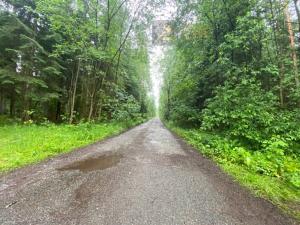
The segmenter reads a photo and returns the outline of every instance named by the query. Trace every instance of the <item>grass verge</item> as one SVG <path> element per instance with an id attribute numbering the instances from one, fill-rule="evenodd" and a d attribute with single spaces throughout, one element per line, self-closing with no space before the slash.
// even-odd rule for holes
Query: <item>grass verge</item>
<path id="1" fill-rule="evenodd" d="M 166 124 L 171 130 L 184 139 L 190 144 L 197 149 L 204 155 L 212 159 L 229 175 L 243 186 L 249 189 L 256 196 L 266 199 L 276 205 L 288 214 L 294 217 L 300 221 L 300 189 L 283 179 L 279 177 L 268 176 L 263 174 L 259 174 L 256 172 L 251 170 L 247 164 L 239 163 L 235 160 L 234 162 L 230 162 L 230 155 L 225 158 L 224 154 L 221 154 L 219 150 L 215 151 L 208 141 L 201 137 L 207 135 L 198 131 L 179 128 L 171 125 Z M 230 154 L 235 150 L 229 150 L 225 154 Z M 300 162 L 298 162 L 298 167 Z"/>
<path id="2" fill-rule="evenodd" d="M 4 172 L 33 163 L 38 162 L 50 157 L 63 153 L 69 152 L 76 148 L 85 146 L 94 142 L 102 140 L 105 138 L 119 133 L 142 122 L 143 121 L 130 121 L 132 122 L 120 123 L 106 123 L 94 124 L 84 123 L 76 125 L 56 125 L 52 124 L 42 125 L 5 125 L 0 127 L 0 172 Z"/>

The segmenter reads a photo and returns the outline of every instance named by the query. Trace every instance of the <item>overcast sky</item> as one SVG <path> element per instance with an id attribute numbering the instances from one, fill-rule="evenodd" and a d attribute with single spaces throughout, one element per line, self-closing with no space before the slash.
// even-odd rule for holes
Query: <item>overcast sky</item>
<path id="1" fill-rule="evenodd" d="M 165 52 L 168 46 L 156 45 L 152 45 L 151 36 L 151 29 L 149 32 L 150 39 L 149 46 L 150 68 L 150 72 L 152 84 L 152 90 L 151 94 L 154 96 L 155 102 L 156 107 L 158 108 L 159 104 L 160 91 L 163 79 L 162 75 L 163 77 L 162 71 L 160 67 L 160 63 L 164 56 L 164 52 Z M 167 0 L 165 5 L 155 11 L 155 19 L 153 20 L 170 20 L 176 11 L 176 7 L 173 1 L 171 0 Z"/>

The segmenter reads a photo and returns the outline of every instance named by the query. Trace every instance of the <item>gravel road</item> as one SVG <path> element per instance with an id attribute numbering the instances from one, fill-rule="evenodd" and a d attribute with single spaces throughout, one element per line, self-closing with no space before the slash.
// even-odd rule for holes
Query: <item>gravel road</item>
<path id="1" fill-rule="evenodd" d="M 24 225 L 51 225 L 55 224 L 62 225 L 103 225 L 230 225 L 289 225 L 298 223 L 283 215 L 276 207 L 261 199 L 253 197 L 249 192 L 234 182 L 211 161 L 203 157 L 177 137 L 168 131 L 157 118 L 130 130 L 120 135 L 61 156 L 45 161 L 39 164 L 19 169 L 0 178 L 0 224 L 5 225 L 19 224 Z"/>

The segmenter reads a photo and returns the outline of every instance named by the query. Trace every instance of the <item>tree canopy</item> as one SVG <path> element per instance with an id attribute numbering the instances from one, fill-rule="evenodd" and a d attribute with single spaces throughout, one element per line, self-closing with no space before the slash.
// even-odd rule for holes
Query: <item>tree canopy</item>
<path id="1" fill-rule="evenodd" d="M 223 131 L 250 139 L 258 140 L 260 135 L 286 134 L 286 129 L 292 131 L 299 122 L 299 110 L 300 104 L 298 63 L 299 47 L 299 25 L 296 14 L 292 21 L 291 12 L 299 6 L 288 1 L 262 1 L 258 0 L 250 1 L 209 1 L 204 0 L 192 2 L 178 1 L 178 14 L 172 23 L 175 34 L 164 63 L 164 84 L 161 101 L 161 113 L 164 118 L 175 121 L 179 124 L 195 126 L 199 125 L 207 129 Z M 249 137 L 248 133 L 252 133 L 253 137 Z"/>
<path id="2" fill-rule="evenodd" d="M 67 121 L 71 123 L 81 121 L 121 119 L 152 115 L 154 111 L 153 101 L 148 93 L 150 88 L 149 69 L 149 62 L 147 48 L 148 41 L 146 33 L 147 25 L 151 16 L 150 9 L 157 3 L 153 1 L 138 1 L 133 6 L 129 0 L 29 0 L 4 0 L 2 4 L 0 16 L 0 114 L 7 114 L 13 117 L 21 118 L 25 121 L 47 119 L 54 122 Z"/>

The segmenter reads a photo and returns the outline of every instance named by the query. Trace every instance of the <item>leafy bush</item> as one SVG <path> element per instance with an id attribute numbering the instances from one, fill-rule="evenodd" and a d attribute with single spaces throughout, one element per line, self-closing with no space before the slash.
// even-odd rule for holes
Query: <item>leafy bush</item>
<path id="1" fill-rule="evenodd" d="M 181 106 L 175 107 L 171 115 L 171 118 L 169 118 L 173 121 L 176 121 L 176 124 L 186 127 L 190 126 L 194 126 L 194 125 L 199 123 L 199 111 L 186 105 L 184 103 L 182 104 L 177 104 Z"/>
<path id="2" fill-rule="evenodd" d="M 120 102 L 118 106 L 113 113 L 113 119 L 115 119 L 117 121 L 124 121 L 133 119 L 139 117 L 140 111 L 141 108 L 139 104 L 133 96 L 129 96 L 126 98 L 121 102 Z"/>
<path id="3" fill-rule="evenodd" d="M 237 138 L 241 141 L 250 145 L 253 147 L 258 148 L 262 146 L 264 140 L 268 139 L 275 133 L 273 128 L 277 121 L 275 103 L 276 98 L 270 93 L 265 93 L 260 87 L 254 79 L 243 79 L 240 83 L 236 84 L 230 83 L 226 83 L 224 86 L 217 89 L 215 97 L 207 101 L 207 108 L 203 110 L 203 119 L 202 128 L 208 131 L 217 131 L 225 134 L 233 138 Z M 277 132 L 282 128 L 279 126 Z"/>

